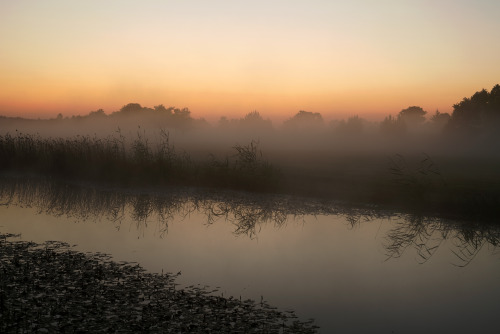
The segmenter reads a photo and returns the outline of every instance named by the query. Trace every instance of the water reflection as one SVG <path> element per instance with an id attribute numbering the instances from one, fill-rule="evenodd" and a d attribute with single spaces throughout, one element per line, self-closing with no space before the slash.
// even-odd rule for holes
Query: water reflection
<path id="1" fill-rule="evenodd" d="M 116 224 L 117 229 L 128 213 L 140 229 L 155 221 L 165 234 L 168 230 L 168 225 L 174 218 L 185 217 L 194 212 L 201 212 L 206 218 L 206 224 L 210 225 L 221 219 L 231 222 L 234 226 L 234 234 L 255 237 L 260 225 L 270 223 L 277 227 L 283 226 L 291 215 L 296 218 L 309 214 L 343 214 L 342 210 L 330 203 L 308 202 L 292 197 L 265 195 L 253 195 L 237 192 L 216 192 L 197 189 L 181 188 L 135 190 L 126 189 L 98 188 L 93 186 L 70 184 L 35 178 L 1 178 L 0 183 L 0 205 L 16 205 L 36 208 L 41 212 L 57 216 L 65 215 L 75 220 L 107 220 Z"/>
<path id="2" fill-rule="evenodd" d="M 451 251 L 456 255 L 457 261 L 454 265 L 461 267 L 468 265 L 475 257 L 483 247 L 488 246 L 495 248 L 499 246 L 500 242 L 500 229 L 496 226 L 467 222 L 463 222 L 435 219 L 427 217 L 420 217 L 412 215 L 405 215 L 402 219 L 395 222 L 394 228 L 390 230 L 386 237 L 388 242 L 385 246 L 389 258 L 395 258 L 399 257 L 409 248 L 415 249 L 420 262 L 427 262 L 438 249 L 446 240 L 450 240 L 452 246 Z"/>
<path id="3" fill-rule="evenodd" d="M 428 261 L 445 242 L 449 242 L 451 249 L 457 260 L 454 265 L 461 267 L 469 264 L 483 247 L 497 248 L 500 240 L 500 227 L 493 225 L 446 220 L 431 217 L 379 211 L 372 207 L 353 207 L 331 202 L 324 202 L 279 195 L 254 195 L 236 192 L 218 192 L 189 188 L 129 190 L 106 188 L 97 188 L 93 186 L 70 184 L 36 178 L 2 177 L 0 181 L 0 205 L 15 205 L 35 208 L 40 212 L 56 216 L 66 216 L 77 221 L 98 220 L 106 220 L 112 222 L 116 228 L 120 229 L 122 221 L 130 215 L 138 231 L 144 230 L 149 224 L 156 223 L 161 237 L 168 233 L 168 224 L 175 219 L 184 218 L 195 212 L 200 213 L 205 217 L 205 224 L 210 225 L 220 220 L 229 221 L 234 227 L 233 234 L 255 238 L 263 225 L 270 224 L 277 228 L 283 227 L 291 219 L 296 220 L 308 215 L 331 215 L 344 217 L 350 227 L 355 228 L 361 224 L 382 218 L 393 220 L 392 228 L 386 233 L 384 247 L 388 259 L 397 258 L 412 250 L 416 252 L 418 261 L 422 263 Z"/>

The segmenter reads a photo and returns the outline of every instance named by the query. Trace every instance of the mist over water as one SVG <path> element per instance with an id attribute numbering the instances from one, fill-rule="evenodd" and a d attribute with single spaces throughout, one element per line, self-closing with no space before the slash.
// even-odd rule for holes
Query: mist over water
<path id="1" fill-rule="evenodd" d="M 274 124 L 256 111 L 240 119 L 222 118 L 215 124 L 192 118 L 188 109 L 166 108 L 162 105 L 151 108 L 132 103 L 109 115 L 100 109 L 85 116 L 40 120 L 0 117 L 0 214 L 5 222 L 1 232 L 23 233 L 25 238 L 60 238 L 80 245 L 85 252 L 108 252 L 120 259 L 134 259 L 155 273 L 163 269 L 186 272 L 181 284 L 197 283 L 220 286 L 227 295 L 258 300 L 264 294 L 281 309 L 294 309 L 305 318 L 316 317 L 322 332 L 340 331 L 411 332 L 454 330 L 495 327 L 491 320 L 498 308 L 498 264 L 500 189 L 499 85 L 488 91 L 479 92 L 455 105 L 453 114 L 429 113 L 414 105 L 380 122 L 369 122 L 358 116 L 327 123 L 319 113 L 299 111 L 281 124 Z M 417 313 L 429 320 L 407 327 Z"/>

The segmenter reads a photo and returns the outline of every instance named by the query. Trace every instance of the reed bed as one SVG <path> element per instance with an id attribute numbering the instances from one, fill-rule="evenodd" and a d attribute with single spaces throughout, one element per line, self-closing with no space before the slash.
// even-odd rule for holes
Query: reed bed
<path id="1" fill-rule="evenodd" d="M 39 244 L 14 240 L 15 236 L 10 234 L 0 234 L 0 333 L 63 333 L 86 332 L 135 333 L 139 332 L 158 333 L 316 333 L 318 327 L 311 321 L 299 321 L 293 312 L 282 312 L 262 301 L 242 300 L 217 296 L 217 290 L 199 286 L 193 286 L 181 289 L 176 288 L 175 275 L 146 273 L 139 265 L 123 262 L 113 262 L 108 255 L 97 253 L 83 253 L 75 251 L 66 243 L 51 241 Z"/>
<path id="2" fill-rule="evenodd" d="M 0 135 L 0 170 L 34 173 L 72 180 L 82 180 L 129 186 L 142 186 L 181 185 L 226 188 L 265 192 L 278 190 L 281 179 L 280 171 L 264 159 L 256 141 L 252 141 L 247 145 L 237 145 L 233 146 L 234 154 L 218 160 L 211 154 L 203 161 L 195 161 L 185 152 L 178 152 L 171 143 L 168 132 L 161 131 L 159 140 L 152 144 L 144 132 L 138 131 L 136 138 L 129 140 L 118 131 L 116 135 L 103 138 L 84 136 L 77 136 L 73 138 L 43 138 L 39 136 L 19 133 L 15 135 Z"/>

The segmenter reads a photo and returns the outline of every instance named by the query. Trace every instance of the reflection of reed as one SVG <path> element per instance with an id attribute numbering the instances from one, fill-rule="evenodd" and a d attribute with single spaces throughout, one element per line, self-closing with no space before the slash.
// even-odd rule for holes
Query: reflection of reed
<path id="1" fill-rule="evenodd" d="M 33 207 L 42 212 L 56 216 L 65 216 L 77 220 L 108 220 L 115 223 L 117 228 L 128 214 L 134 222 L 138 230 L 145 228 L 152 221 L 156 221 L 161 233 L 167 233 L 169 223 L 176 217 L 185 217 L 195 211 L 204 215 L 209 226 L 220 219 L 231 222 L 235 226 L 234 234 L 254 237 L 261 225 L 271 223 L 276 227 L 285 225 L 289 216 L 298 217 L 308 214 L 337 214 L 341 213 L 335 207 L 312 202 L 308 203 L 297 199 L 271 195 L 259 196 L 236 192 L 209 192 L 201 190 L 172 188 L 158 192 L 150 189 L 143 192 L 126 190 L 98 189 L 94 187 L 54 182 L 46 179 L 9 177 L 0 179 L 0 200 L 3 205 L 13 204 L 22 206 Z"/>
<path id="2" fill-rule="evenodd" d="M 139 231 L 147 227 L 152 221 L 156 221 L 160 235 L 167 233 L 169 223 L 177 217 L 183 218 L 194 212 L 204 215 L 209 226 L 219 220 L 228 221 L 234 225 L 234 233 L 252 238 L 256 236 L 263 224 L 272 224 L 277 228 L 283 227 L 289 219 L 299 218 L 308 215 L 333 215 L 342 216 L 352 228 L 364 222 L 382 218 L 394 218 L 396 214 L 381 212 L 372 207 L 356 208 L 294 197 L 265 195 L 256 196 L 248 193 L 230 192 L 212 192 L 183 188 L 178 188 L 156 192 L 152 190 L 140 191 L 105 189 L 54 182 L 46 179 L 5 177 L 0 180 L 0 205 L 16 205 L 32 207 L 49 214 L 57 216 L 65 216 L 78 220 L 107 220 L 113 222 L 118 230 L 123 220 L 129 215 Z M 421 262 L 427 261 L 447 239 L 451 241 L 452 251 L 457 257 L 459 266 L 467 265 L 485 245 L 498 246 L 500 242 L 500 227 L 492 225 L 463 223 L 416 215 L 398 215 L 398 219 L 394 221 L 394 226 L 386 235 L 387 242 L 385 246 L 388 258 L 398 258 L 410 248 L 414 248 Z"/>
<path id="3" fill-rule="evenodd" d="M 440 245 L 447 237 L 447 232 L 436 226 L 436 221 L 432 219 L 426 219 L 421 217 L 411 216 L 406 216 L 402 219 L 397 221 L 394 228 L 386 235 L 389 242 L 385 247 L 390 258 L 395 257 L 400 257 L 410 246 L 414 247 L 421 261 L 426 261 L 433 255 Z"/>
<path id="4" fill-rule="evenodd" d="M 395 227 L 389 231 L 386 237 L 388 242 L 385 246 L 387 252 L 388 258 L 396 258 L 401 256 L 408 248 L 413 247 L 422 263 L 430 259 L 442 243 L 448 240 L 451 241 L 452 247 L 451 251 L 456 255 L 458 262 L 454 264 L 460 267 L 468 265 L 485 245 L 490 245 L 494 247 L 500 246 L 500 228 L 494 225 L 476 224 L 472 226 L 468 223 L 446 221 L 439 219 L 427 217 L 419 217 L 412 215 L 405 215 L 395 223 Z"/>
<path id="5" fill-rule="evenodd" d="M 41 212 L 56 216 L 67 216 L 78 221 L 95 220 L 107 220 L 115 223 L 118 229 L 128 213 L 136 224 L 138 229 L 145 227 L 152 218 L 156 217 L 163 233 L 168 226 L 168 221 L 181 212 L 183 207 L 182 198 L 177 195 L 165 194 L 161 198 L 152 196 L 109 190 L 100 189 L 54 182 L 45 179 L 5 178 L 0 183 L 0 200 L 3 205 L 15 204 L 35 208 Z"/>
<path id="6" fill-rule="evenodd" d="M 235 226 L 235 230 L 234 233 L 238 235 L 247 235 L 250 237 L 254 237 L 261 223 L 273 223 L 275 227 L 281 227 L 287 222 L 287 213 L 283 207 L 257 206 L 239 201 L 240 202 L 235 202 L 229 203 L 206 203 L 203 209 L 204 209 L 209 223 L 213 223 L 216 219 L 221 217 L 232 222 Z"/>

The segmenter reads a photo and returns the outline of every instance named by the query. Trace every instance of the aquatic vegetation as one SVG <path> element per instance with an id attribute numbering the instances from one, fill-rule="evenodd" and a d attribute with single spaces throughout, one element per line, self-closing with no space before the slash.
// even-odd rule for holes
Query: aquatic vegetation
<path id="1" fill-rule="evenodd" d="M 317 328 L 312 321 L 299 321 L 293 312 L 281 312 L 263 301 L 243 300 L 218 296 L 216 290 L 200 286 L 192 286 L 181 289 L 176 288 L 175 275 L 166 273 L 158 274 L 147 273 L 138 264 L 113 262 L 108 255 L 76 252 L 66 243 L 51 241 L 41 244 L 13 240 L 14 235 L 0 234 L 0 332 L 92 332 L 105 331 L 131 333 L 135 332 L 174 333 L 184 332 L 195 333 L 317 333 Z"/>

